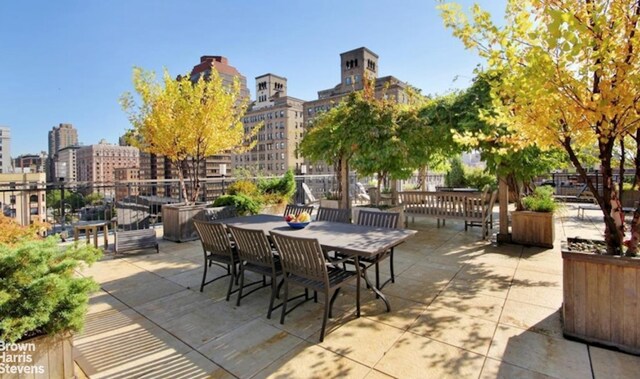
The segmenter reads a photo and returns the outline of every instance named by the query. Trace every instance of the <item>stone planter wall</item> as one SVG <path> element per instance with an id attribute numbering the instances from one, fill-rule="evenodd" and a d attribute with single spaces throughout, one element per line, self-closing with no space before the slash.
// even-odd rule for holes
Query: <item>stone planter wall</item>
<path id="1" fill-rule="evenodd" d="M 640 201 L 640 191 L 636 190 L 628 190 L 623 192 L 621 196 L 621 202 L 623 207 L 632 207 L 636 206 L 636 203 Z"/>
<path id="2" fill-rule="evenodd" d="M 7 356 L 20 357 L 30 356 L 30 362 L 15 363 L 9 362 L 9 358 L 5 356 L 5 373 L 0 375 L 0 379 L 19 378 L 70 379 L 75 378 L 74 371 L 73 348 L 71 333 L 61 333 L 53 336 L 41 336 L 22 341 L 16 344 L 25 350 L 23 351 L 12 351 L 6 348 L 4 352 Z M 18 370 L 22 370 L 22 374 L 14 373 L 10 370 Z"/>
<path id="3" fill-rule="evenodd" d="M 554 214 L 550 212 L 516 211 L 511 213 L 512 219 L 512 242 L 519 244 L 544 247 L 549 248 L 553 248 L 555 236 L 554 218 Z"/>
<path id="4" fill-rule="evenodd" d="M 279 215 L 283 217 L 286 206 L 286 204 L 282 203 L 284 204 L 277 204 L 265 205 L 260 212 L 262 214 Z"/>
<path id="5" fill-rule="evenodd" d="M 171 204 L 162 206 L 162 213 L 164 233 L 163 236 L 164 239 L 176 242 L 184 242 L 199 239 L 193 223 L 193 218 L 197 216 L 205 207 L 205 204 L 188 205 L 180 204 Z"/>
<path id="6" fill-rule="evenodd" d="M 567 251 L 565 246 L 562 251 L 563 263 L 563 332 L 565 336 L 592 343 L 608 345 L 633 354 L 640 354 L 640 259 L 609 256 Z"/>

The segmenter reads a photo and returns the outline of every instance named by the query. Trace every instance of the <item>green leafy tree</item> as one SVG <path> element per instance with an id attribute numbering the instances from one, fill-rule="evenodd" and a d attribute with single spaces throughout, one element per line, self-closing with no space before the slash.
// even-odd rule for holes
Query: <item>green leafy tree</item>
<path id="1" fill-rule="evenodd" d="M 562 0 L 508 0 L 505 26 L 499 26 L 492 23 L 490 14 L 474 6 L 470 20 L 457 5 L 445 4 L 441 6 L 444 21 L 468 48 L 476 50 L 486 61 L 489 70 L 500 73 L 500 79 L 492 89 L 496 112 L 493 121 L 507 125 L 513 132 L 513 143 L 529 144 L 533 142 L 542 149 L 552 145 L 564 149 L 580 175 L 596 198 L 603 213 L 608 254 L 623 254 L 624 228 L 623 215 L 613 177 L 612 157 L 615 145 L 628 136 L 640 141 L 640 98 L 637 94 L 640 83 L 639 59 L 640 35 L 638 28 L 640 4 L 637 0 L 621 0 L 609 2 Z M 582 146 L 597 145 L 602 184 L 600 188 L 589 176 L 577 152 Z M 627 254 L 633 255 L 637 253 L 640 240 L 640 209 L 634 213 Z M 640 177 L 640 161 L 636 160 L 634 169 L 636 176 Z"/>
<path id="2" fill-rule="evenodd" d="M 140 98 L 140 105 L 136 104 L 132 95 L 126 92 L 120 99 L 122 107 L 128 114 L 133 128 L 129 140 L 135 146 L 146 152 L 164 156 L 173 163 L 178 174 L 182 196 L 188 203 L 194 203 L 199 196 L 200 186 L 201 168 L 206 157 L 220 154 L 236 149 L 247 148 L 251 146 L 248 141 L 255 133 L 246 135 L 241 119 L 244 115 L 247 107 L 247 99 L 241 97 L 240 81 L 236 77 L 230 85 L 225 83 L 212 65 L 210 76 L 202 76 L 194 83 L 187 74 L 173 79 L 165 69 L 161 84 L 157 81 L 154 73 L 135 68 L 133 74 L 134 88 Z M 188 191 L 185 182 L 186 176 L 191 184 Z"/>
<path id="3" fill-rule="evenodd" d="M 451 187 L 465 187 L 467 184 L 465 176 L 465 170 L 462 161 L 460 157 L 455 157 L 450 160 L 450 169 L 447 173 L 445 179 L 446 186 Z"/>

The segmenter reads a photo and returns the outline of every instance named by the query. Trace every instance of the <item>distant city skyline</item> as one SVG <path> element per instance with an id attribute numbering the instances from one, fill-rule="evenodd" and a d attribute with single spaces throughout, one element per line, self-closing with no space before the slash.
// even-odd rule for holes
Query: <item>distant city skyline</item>
<path id="1" fill-rule="evenodd" d="M 47 131 L 61 123 L 71 123 L 77 128 L 79 142 L 89 146 L 103 139 L 115 144 L 130 125 L 117 101 L 123 92 L 132 91 L 131 76 L 133 67 L 138 66 L 161 73 L 165 66 L 173 76 L 188 73 L 201 55 L 223 55 L 252 83 L 255 76 L 271 73 L 288 78 L 288 95 L 307 101 L 317 99 L 317 91 L 333 87 L 341 81 L 335 69 L 341 52 L 365 46 L 379 54 L 380 76 L 392 75 L 421 89 L 424 94 L 440 94 L 467 87 L 480 60 L 445 29 L 434 2 L 417 0 L 392 2 L 378 0 L 341 2 L 333 0 L 316 3 L 296 1 L 261 2 L 257 1 L 229 2 L 196 0 L 185 3 L 180 1 L 94 2 L 64 0 L 56 1 L 0 2 L 0 43 L 4 56 L 0 63 L 0 124 L 11 128 L 11 156 L 47 151 Z M 505 0 L 476 1 L 496 17 L 503 16 Z M 473 1 L 458 1 L 467 9 Z M 251 99 L 257 95 L 252 87 Z"/>

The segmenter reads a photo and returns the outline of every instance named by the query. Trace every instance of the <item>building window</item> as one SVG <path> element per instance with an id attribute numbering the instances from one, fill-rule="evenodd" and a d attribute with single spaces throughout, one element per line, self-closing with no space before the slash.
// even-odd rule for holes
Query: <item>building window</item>
<path id="1" fill-rule="evenodd" d="M 359 83 L 361 78 L 360 79 L 360 75 L 355 75 L 354 78 L 355 83 Z"/>
<path id="2" fill-rule="evenodd" d="M 350 85 L 352 84 L 351 77 L 352 76 L 348 76 L 347 78 L 346 76 L 345 83 L 346 85 Z"/>

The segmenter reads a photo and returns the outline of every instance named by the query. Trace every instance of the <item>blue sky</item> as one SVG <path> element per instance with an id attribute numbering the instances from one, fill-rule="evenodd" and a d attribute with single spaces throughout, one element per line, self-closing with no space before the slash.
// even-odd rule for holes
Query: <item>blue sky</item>
<path id="1" fill-rule="evenodd" d="M 428 0 L 348 0 L 296 1 L 132 0 L 91 1 L 87 0 L 8 0 L 0 2 L 0 124 L 10 126 L 12 133 L 12 156 L 46 150 L 48 130 L 60 123 L 72 123 L 78 130 L 80 143 L 93 144 L 104 138 L 113 143 L 130 126 L 118 103 L 121 93 L 132 90 L 131 73 L 134 65 L 160 72 L 164 66 L 174 75 L 187 72 L 198 62 L 201 55 L 222 55 L 246 77 L 253 98 L 255 77 L 268 72 L 288 77 L 288 95 L 307 100 L 317 99 L 317 91 L 332 87 L 339 82 L 339 53 L 364 46 L 379 54 L 380 76 L 393 75 L 431 94 L 444 93 L 456 88 L 466 87 L 479 60 L 445 29 L 436 9 L 436 2 Z M 503 14 L 505 0 L 482 0 L 476 2 L 495 15 Z M 465 0 L 458 3 L 468 6 L 473 2 Z"/>

